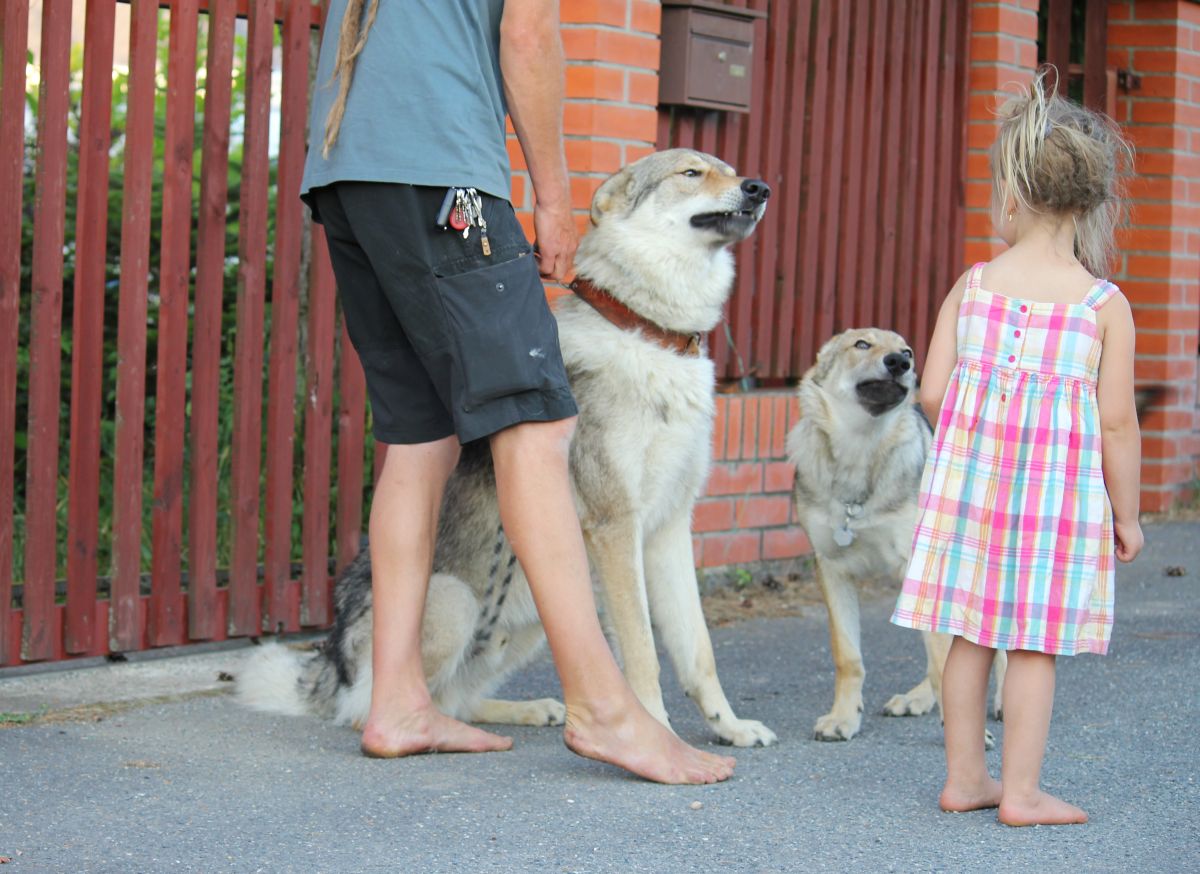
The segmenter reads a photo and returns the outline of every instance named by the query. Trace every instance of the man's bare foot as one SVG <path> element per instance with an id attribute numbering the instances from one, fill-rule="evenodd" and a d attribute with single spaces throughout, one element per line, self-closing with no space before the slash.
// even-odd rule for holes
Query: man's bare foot
<path id="1" fill-rule="evenodd" d="M 669 784 L 706 784 L 724 781 L 732 775 L 735 763 L 733 758 L 704 752 L 685 743 L 668 728 L 648 714 L 635 700 L 632 705 L 600 714 L 589 708 L 568 704 L 564 740 L 565 745 L 576 754 L 618 766 L 650 781 Z"/>
<path id="2" fill-rule="evenodd" d="M 1011 826 L 1049 825 L 1083 824 L 1088 821 L 1088 814 L 1081 809 L 1045 792 L 1038 791 L 1033 797 L 1019 798 L 1004 797 L 999 804 L 998 818 L 1001 823 Z"/>
<path id="3" fill-rule="evenodd" d="M 964 812 L 997 807 L 1000 803 L 1002 794 L 1001 782 L 989 777 L 983 784 L 969 786 L 952 784 L 947 780 L 939 798 L 939 805 L 942 810 L 948 812 Z"/>
<path id="4" fill-rule="evenodd" d="M 361 749 L 365 756 L 376 758 L 393 758 L 428 752 L 485 752 L 509 750 L 512 746 L 512 739 L 479 729 L 443 714 L 431 705 L 396 718 L 369 717 L 363 730 Z"/>

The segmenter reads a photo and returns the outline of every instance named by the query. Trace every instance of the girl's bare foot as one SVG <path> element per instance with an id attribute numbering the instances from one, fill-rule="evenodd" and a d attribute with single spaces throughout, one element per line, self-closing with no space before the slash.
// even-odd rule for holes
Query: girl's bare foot
<path id="1" fill-rule="evenodd" d="M 1012 826 L 1082 824 L 1088 821 L 1088 814 L 1081 809 L 1045 792 L 1038 791 L 1034 796 L 1022 798 L 1003 797 L 999 805 L 998 818 L 1001 823 Z"/>
<path id="2" fill-rule="evenodd" d="M 618 766 L 650 781 L 669 784 L 706 784 L 724 781 L 732 775 L 735 763 L 734 758 L 711 754 L 688 745 L 636 703 L 630 706 L 599 714 L 593 709 L 568 705 L 564 738 L 565 745 L 576 754 Z"/>
<path id="3" fill-rule="evenodd" d="M 964 812 L 997 807 L 1001 803 L 1002 789 L 1000 781 L 988 777 L 986 782 L 976 785 L 954 785 L 947 781 L 939 798 L 939 805 L 942 810 L 948 812 Z"/>
<path id="4" fill-rule="evenodd" d="M 393 758 L 428 752 L 484 752 L 509 750 L 512 746 L 512 739 L 479 729 L 445 715 L 431 705 L 396 717 L 369 717 L 363 730 L 361 749 L 365 756 L 376 758 Z"/>

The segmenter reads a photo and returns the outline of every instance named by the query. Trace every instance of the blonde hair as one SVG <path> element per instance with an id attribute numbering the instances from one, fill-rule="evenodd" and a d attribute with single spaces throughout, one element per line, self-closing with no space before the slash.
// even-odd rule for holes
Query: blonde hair
<path id="1" fill-rule="evenodd" d="M 1132 150 L 1110 118 L 1057 95 L 1054 86 L 1047 91 L 1045 79 L 1054 67 L 1044 67 L 1036 76 L 1028 90 L 1006 102 L 1000 109 L 1000 129 L 990 155 L 997 204 L 1004 205 L 1010 196 L 1019 207 L 1037 213 L 1071 216 L 1075 224 L 1075 255 L 1089 272 L 1097 276 L 1106 276 L 1114 250 L 1114 232 L 1124 215 L 1122 183 L 1132 165 Z"/>
<path id="2" fill-rule="evenodd" d="M 322 155 L 327 158 L 338 137 L 357 58 L 365 46 L 368 34 L 375 20 L 381 0 L 371 0 L 371 6 L 366 10 L 366 0 L 349 0 L 342 19 L 334 68 L 333 78 L 338 79 L 338 92 L 326 118 Z"/>

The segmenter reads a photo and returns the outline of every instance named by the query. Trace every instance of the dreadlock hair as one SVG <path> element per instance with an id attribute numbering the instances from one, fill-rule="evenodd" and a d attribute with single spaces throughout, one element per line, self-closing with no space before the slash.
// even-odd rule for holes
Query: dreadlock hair
<path id="1" fill-rule="evenodd" d="M 1114 248 L 1113 234 L 1123 215 L 1122 182 L 1132 164 L 1132 150 L 1110 118 L 1057 95 L 1056 86 L 1046 89 L 1046 76 L 1055 69 L 1048 66 L 1039 71 L 1028 90 L 1007 101 L 1000 109 L 1000 129 L 990 154 L 996 203 L 1002 205 L 1011 197 L 1019 207 L 1037 213 L 1070 216 L 1075 224 L 1074 254 L 1088 271 L 1097 276 L 1106 276 Z"/>
<path id="2" fill-rule="evenodd" d="M 322 155 L 327 158 L 338 137 L 357 59 L 365 46 L 368 34 L 375 20 L 381 0 L 371 0 L 369 9 L 365 7 L 367 0 L 349 0 L 342 19 L 333 75 L 338 81 L 338 93 L 329 111 L 326 121 Z"/>

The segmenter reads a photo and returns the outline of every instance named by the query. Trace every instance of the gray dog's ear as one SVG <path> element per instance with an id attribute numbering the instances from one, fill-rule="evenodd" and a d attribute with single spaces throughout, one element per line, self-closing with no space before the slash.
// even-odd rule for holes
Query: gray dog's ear
<path id="1" fill-rule="evenodd" d="M 599 188 L 594 195 L 591 206 L 590 217 L 592 225 L 598 225 L 602 216 L 606 213 L 622 209 L 629 201 L 630 190 L 633 186 L 635 180 L 630 168 L 626 167 L 608 178 Z"/>
<path id="2" fill-rule="evenodd" d="M 836 347 L 840 345 L 842 333 L 838 333 L 825 342 L 818 352 L 816 361 L 809 374 L 811 380 L 820 386 L 831 369 L 835 357 L 833 353 Z"/>

